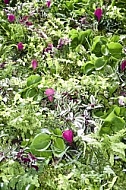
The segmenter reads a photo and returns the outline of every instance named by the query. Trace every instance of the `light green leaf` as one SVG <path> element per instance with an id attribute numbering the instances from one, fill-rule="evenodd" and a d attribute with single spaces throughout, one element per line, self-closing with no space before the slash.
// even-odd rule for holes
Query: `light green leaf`
<path id="1" fill-rule="evenodd" d="M 30 75 L 32 76 L 28 77 L 27 82 L 27 86 L 29 86 L 37 83 L 41 81 L 41 77 L 38 75 Z"/>
<path id="2" fill-rule="evenodd" d="M 102 69 L 105 65 L 106 63 L 104 57 L 99 57 L 101 58 L 96 59 L 94 65 L 95 63 L 95 69 L 98 70 Z"/>
<path id="3" fill-rule="evenodd" d="M 38 136 L 37 134 L 33 140 L 32 145 L 31 143 L 31 147 L 38 151 L 46 150 L 50 145 L 51 143 L 51 139 L 50 135 L 46 134 L 38 134 Z"/>

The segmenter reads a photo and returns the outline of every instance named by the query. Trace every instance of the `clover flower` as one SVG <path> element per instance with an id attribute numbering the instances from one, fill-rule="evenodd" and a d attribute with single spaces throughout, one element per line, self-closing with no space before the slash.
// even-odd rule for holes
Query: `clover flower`
<path id="1" fill-rule="evenodd" d="M 9 15 L 8 16 L 8 21 L 10 22 L 14 22 L 15 20 L 15 15 L 11 14 Z"/>
<path id="2" fill-rule="evenodd" d="M 62 136 L 67 142 L 71 144 L 73 141 L 73 131 L 71 130 L 65 130 L 62 134 Z"/>
<path id="3" fill-rule="evenodd" d="M 103 12 L 101 8 L 97 8 L 94 13 L 94 14 L 97 18 L 98 22 L 101 20 L 102 14 Z"/>
<path id="4" fill-rule="evenodd" d="M 54 98 L 55 90 L 51 88 L 49 88 L 45 90 L 45 93 L 48 98 L 49 101 L 52 102 Z"/>
<path id="5" fill-rule="evenodd" d="M 21 42 L 20 41 L 17 45 L 18 50 L 22 51 L 24 47 L 23 43 Z"/>

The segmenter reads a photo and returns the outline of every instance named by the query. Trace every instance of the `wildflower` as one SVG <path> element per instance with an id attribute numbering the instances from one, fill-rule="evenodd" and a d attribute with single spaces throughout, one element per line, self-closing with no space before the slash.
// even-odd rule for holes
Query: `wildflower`
<path id="1" fill-rule="evenodd" d="M 38 63 L 36 60 L 32 60 L 32 67 L 34 71 L 37 67 L 38 65 Z"/>
<path id="2" fill-rule="evenodd" d="M 6 4 L 9 4 L 10 0 L 4 0 L 5 5 Z"/>
<path id="3" fill-rule="evenodd" d="M 102 14 L 103 12 L 101 8 L 97 8 L 94 13 L 94 14 L 97 18 L 98 22 L 101 20 Z"/>
<path id="4" fill-rule="evenodd" d="M 10 22 L 14 22 L 15 18 L 16 17 L 12 14 L 8 15 L 8 21 Z"/>
<path id="5" fill-rule="evenodd" d="M 19 42 L 17 45 L 18 50 L 21 50 L 19 51 L 23 50 L 24 46 L 22 42 Z"/>
<path id="6" fill-rule="evenodd" d="M 120 66 L 121 71 L 124 71 L 126 68 L 126 60 L 123 60 Z"/>
<path id="7" fill-rule="evenodd" d="M 51 5 L 51 1 L 49 0 L 46 1 L 46 5 L 49 9 Z"/>
<path id="8" fill-rule="evenodd" d="M 48 89 L 46 89 L 45 93 L 48 98 L 49 101 L 52 102 L 54 97 L 55 91 L 54 89 L 50 88 Z"/>
<path id="9" fill-rule="evenodd" d="M 73 141 L 73 131 L 71 130 L 66 130 L 62 133 L 62 137 L 69 143 L 72 143 Z"/>

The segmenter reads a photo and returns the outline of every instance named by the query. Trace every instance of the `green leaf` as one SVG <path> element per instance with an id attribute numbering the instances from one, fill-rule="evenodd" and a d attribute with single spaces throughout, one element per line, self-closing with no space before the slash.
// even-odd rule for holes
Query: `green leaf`
<path id="1" fill-rule="evenodd" d="M 105 134 L 115 133 L 124 128 L 125 124 L 125 122 L 122 118 L 118 116 L 120 113 L 120 109 L 119 107 L 115 107 L 111 113 L 104 119 L 104 122 L 100 130 L 100 134 L 102 134 L 107 133 Z"/>
<path id="2" fill-rule="evenodd" d="M 32 76 L 28 77 L 27 82 L 27 86 L 30 86 L 37 83 L 41 81 L 41 77 L 38 75 L 30 75 Z"/>
<path id="3" fill-rule="evenodd" d="M 97 59 L 96 59 L 95 63 L 93 64 L 95 64 L 95 68 L 96 70 L 100 70 L 105 66 L 106 62 L 104 58 L 105 57 L 101 57 Z"/>
<path id="4" fill-rule="evenodd" d="M 84 45 L 86 49 L 89 48 L 89 43 L 88 45 L 89 39 L 90 34 L 91 36 L 92 31 L 93 30 L 89 29 L 85 31 L 80 31 L 79 34 L 78 39 L 80 44 Z"/>
<path id="5" fill-rule="evenodd" d="M 54 141 L 53 145 L 55 149 L 56 147 L 57 151 L 59 150 L 60 151 L 64 151 L 66 147 L 65 146 L 64 140 L 61 138 L 55 138 Z"/>
<path id="6" fill-rule="evenodd" d="M 33 149 L 35 148 L 31 146 L 30 149 L 33 155 L 36 155 L 34 156 L 38 157 L 51 158 L 52 156 L 52 150 L 49 149 L 45 150 L 38 151 L 35 149 Z"/>
<path id="7" fill-rule="evenodd" d="M 118 59 L 121 58 L 122 52 L 122 48 L 123 48 L 121 44 L 120 43 L 112 42 L 108 44 L 107 44 L 109 51 L 111 55 L 112 56 Z"/>
<path id="8" fill-rule="evenodd" d="M 108 56 L 109 55 L 109 51 L 106 45 L 102 45 L 101 48 L 101 52 L 104 56 Z"/>
<path id="9" fill-rule="evenodd" d="M 26 92 L 26 98 L 28 97 L 30 97 L 28 98 L 33 97 L 37 95 L 37 89 L 33 88 L 32 89 L 28 89 Z"/>
<path id="10" fill-rule="evenodd" d="M 61 136 L 62 135 L 62 131 L 58 128 L 57 128 L 53 130 L 53 132 L 56 136 L 57 135 Z"/>
<path id="11" fill-rule="evenodd" d="M 69 33 L 69 35 L 72 41 L 71 40 L 71 45 L 74 49 L 78 44 L 79 42 L 78 41 L 78 31 L 74 29 L 72 29 Z"/>
<path id="12" fill-rule="evenodd" d="M 93 43 L 91 49 L 92 53 L 94 53 L 97 57 L 101 57 L 102 55 L 101 49 L 102 45 L 106 45 L 107 41 L 107 40 L 105 37 L 101 36 L 97 36 L 93 39 Z"/>
<path id="13" fill-rule="evenodd" d="M 84 74 L 91 74 L 94 69 L 95 68 L 93 63 L 92 62 L 88 62 L 86 63 L 82 66 L 82 70 Z"/>
<path id="14" fill-rule="evenodd" d="M 116 35 L 113 35 L 111 39 L 111 42 L 118 42 L 120 40 L 120 36 Z"/>
<path id="15" fill-rule="evenodd" d="M 51 139 L 50 135 L 46 134 L 39 134 L 34 137 L 36 138 L 34 138 L 30 148 L 33 148 L 37 150 L 38 151 L 46 150 L 50 145 L 51 143 Z"/>

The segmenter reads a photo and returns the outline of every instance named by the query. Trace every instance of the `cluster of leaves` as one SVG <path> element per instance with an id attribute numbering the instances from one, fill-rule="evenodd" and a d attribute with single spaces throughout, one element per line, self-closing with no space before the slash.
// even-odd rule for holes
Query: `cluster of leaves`
<path id="1" fill-rule="evenodd" d="M 23 190 L 56 189 L 61 190 L 90 189 L 105 189 L 112 190 L 125 189 L 126 155 L 126 63 L 126 38 L 125 34 L 126 28 L 125 8 L 126 4 L 125 0 L 114 1 L 82 0 L 60 0 L 44 1 L 2 0 L 0 3 L 0 109 L 0 188 L 3 190 Z"/>

